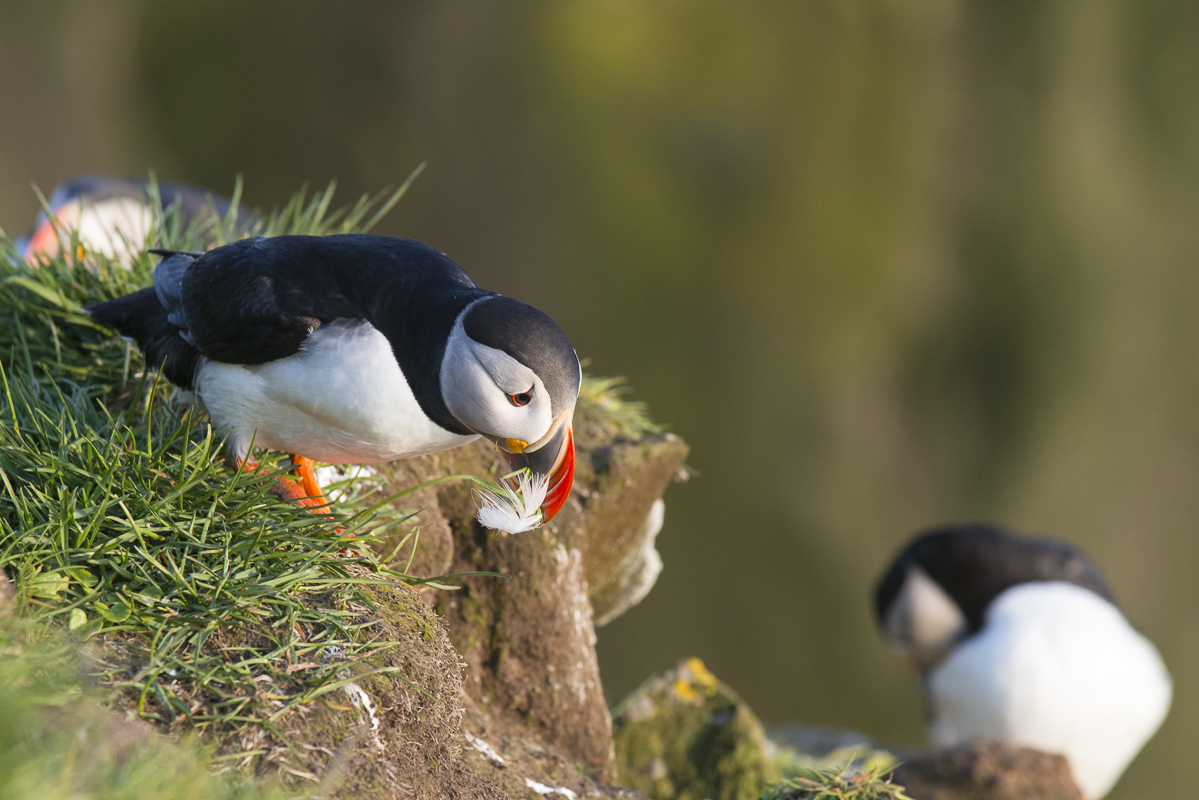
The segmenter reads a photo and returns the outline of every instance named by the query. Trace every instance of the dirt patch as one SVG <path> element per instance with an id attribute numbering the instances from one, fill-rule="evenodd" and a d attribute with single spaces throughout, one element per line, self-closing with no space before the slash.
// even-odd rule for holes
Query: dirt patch
<path id="1" fill-rule="evenodd" d="M 218 755 L 238 755 L 237 767 L 260 776 L 280 776 L 286 784 L 299 788 L 321 787 L 317 796 L 331 798 L 506 798 L 495 784 L 464 768 L 461 745 L 463 667 L 442 623 L 415 591 L 397 586 L 370 586 L 363 591 L 368 603 L 345 609 L 350 625 L 366 625 L 372 637 L 395 645 L 367 662 L 348 663 L 341 685 L 309 704 L 292 709 L 278 719 L 271 719 L 270 683 L 262 684 L 254 710 L 260 724 L 210 727 L 203 735 L 216 745 Z M 208 646 L 217 648 L 259 644 L 254 630 L 221 629 Z M 109 640 L 104 653 L 109 659 L 119 652 L 132 661 L 137 653 Z M 118 708 L 132 711 L 144 699 L 129 693 L 119 696 Z M 178 734 L 189 730 L 183 714 L 171 728 Z M 321 596 L 313 596 L 311 602 L 325 602 Z"/>
<path id="2" fill-rule="evenodd" d="M 324 768 L 324 777 L 335 789 L 326 796 L 350 798 L 383 797 L 388 798 L 503 797 L 494 785 L 462 768 L 461 731 L 462 667 L 443 626 L 417 594 L 408 589 L 372 589 L 375 606 L 369 613 L 377 621 L 376 636 L 399 645 L 381 666 L 397 671 L 393 674 L 375 674 L 353 681 L 333 694 L 337 696 L 310 718 L 291 725 L 284 736 L 295 746 L 298 742 L 309 754 L 299 769 Z M 277 768 L 286 771 L 291 751 L 274 749 L 264 762 L 266 768 L 274 755 L 278 760 Z"/>

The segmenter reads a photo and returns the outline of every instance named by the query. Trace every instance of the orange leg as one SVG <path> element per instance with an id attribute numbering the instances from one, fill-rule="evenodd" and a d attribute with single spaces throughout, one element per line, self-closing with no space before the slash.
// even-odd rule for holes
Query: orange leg
<path id="1" fill-rule="evenodd" d="M 315 475 L 312 459 L 296 454 L 290 455 L 295 473 L 301 478 L 298 486 L 290 481 L 283 480 L 279 483 L 287 483 L 299 496 L 291 499 L 300 504 L 308 506 L 311 512 L 317 514 L 330 514 L 329 502 L 325 497 Z M 345 529 L 339 526 L 333 530 L 338 534 L 343 533 Z"/>
<path id="2" fill-rule="evenodd" d="M 311 513 L 325 515 L 330 514 L 329 503 L 316 479 L 312 459 L 296 454 L 290 455 L 294 471 L 300 479 L 299 484 L 286 478 L 280 478 L 271 488 L 271 492 L 281 499 L 307 507 Z M 243 462 L 236 462 L 234 466 L 247 472 L 256 470 L 259 464 L 251 457 L 247 457 Z M 339 526 L 334 529 L 334 533 L 341 534 L 345 529 Z"/>
<path id="3" fill-rule="evenodd" d="M 312 508 L 313 513 L 329 514 L 329 502 L 324 496 L 315 476 L 312 459 L 296 454 L 292 454 L 291 459 L 295 472 L 300 478 L 299 490 L 301 494 L 297 501 Z M 295 484 L 290 484 L 295 488 Z"/>
<path id="4" fill-rule="evenodd" d="M 324 496 L 315 476 L 312 459 L 292 454 L 291 459 L 297 473 L 301 480 L 297 483 L 286 478 L 280 478 L 271 488 L 271 492 L 281 499 L 309 507 L 313 513 L 329 514 L 328 501 Z M 241 461 L 235 460 L 234 467 L 247 472 L 257 471 L 259 465 L 251 456 Z"/>

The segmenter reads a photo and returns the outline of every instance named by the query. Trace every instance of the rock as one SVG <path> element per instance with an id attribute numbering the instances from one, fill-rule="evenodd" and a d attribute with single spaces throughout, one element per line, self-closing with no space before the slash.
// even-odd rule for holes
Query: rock
<path id="1" fill-rule="evenodd" d="M 445 576 L 460 589 L 413 591 L 395 584 L 366 588 L 370 607 L 346 608 L 345 625 L 365 625 L 377 640 L 399 644 L 371 658 L 375 669 L 263 725 L 211 726 L 201 733 L 222 754 L 247 754 L 237 766 L 259 776 L 279 776 L 294 788 L 318 786 L 324 798 L 554 798 L 638 797 L 635 792 L 610 786 L 616 777 L 612 724 L 597 670 L 594 617 L 611 620 L 645 596 L 662 566 L 653 544 L 663 519 L 662 491 L 679 476 L 687 448 L 679 438 L 612 423 L 579 407 L 575 491 L 557 518 L 537 529 L 513 536 L 483 529 L 475 519 L 474 482 L 460 478 L 422 487 L 394 503 L 418 512 L 419 546 L 401 548 L 392 565 L 421 577 Z M 694 710 L 710 723 L 693 726 L 706 743 L 704 769 L 731 785 L 747 785 L 761 757 L 761 728 L 746 707 L 714 683 L 710 697 L 701 664 L 688 672 L 696 681 Z M 466 447 L 374 467 L 375 501 L 446 476 L 498 477 L 495 446 L 480 440 Z M 143 667 L 137 641 L 122 644 L 119 637 L 97 637 L 98 657 L 124 664 L 132 677 Z M 206 647 L 270 649 L 276 645 L 229 625 L 206 640 Z M 188 713 L 159 709 L 177 733 L 189 731 Z M 270 676 L 254 676 L 255 699 L 273 702 Z M 126 711 L 148 701 L 135 691 L 120 699 Z M 323 602 L 314 596 L 296 598 L 301 603 Z M 721 794 L 725 800 L 750 794 Z"/>
<path id="2" fill-rule="evenodd" d="M 662 561 L 653 544 L 663 524 L 665 507 L 662 496 L 669 484 L 681 476 L 680 466 L 688 451 L 683 441 L 669 433 L 636 441 L 589 439 L 583 452 L 586 462 L 578 471 L 579 497 L 583 498 L 577 517 L 569 523 L 582 551 L 589 594 L 597 624 L 605 625 L 638 603 L 649 592 L 662 568 Z"/>
<path id="3" fill-rule="evenodd" d="M 655 800 L 757 800 L 764 786 L 779 779 L 769 754 L 763 727 L 748 706 L 728 687 L 715 678 L 698 659 L 692 658 L 646 683 L 614 709 L 615 755 L 619 782 Z"/>
<path id="4" fill-rule="evenodd" d="M 613 567 L 608 581 L 592 591 L 590 596 L 593 612 L 603 614 L 596 617 L 595 624 L 600 627 L 609 623 L 640 602 L 652 588 L 663 568 L 663 562 L 655 546 L 655 540 L 664 523 L 665 503 L 660 497 L 652 504 L 648 516 L 636 532 L 635 546 L 629 549 L 620 560 L 613 559 L 609 562 Z"/>
<path id="5" fill-rule="evenodd" d="M 663 491 L 677 477 L 687 446 L 673 435 L 632 438 L 593 424 L 579 426 L 575 492 L 558 516 L 543 527 L 517 535 L 497 534 L 478 525 L 470 481 L 448 482 L 429 487 L 405 499 L 405 504 L 420 508 L 421 543 L 410 571 L 423 577 L 447 573 L 492 572 L 510 577 L 468 577 L 455 580 L 463 587 L 457 592 L 428 593 L 447 623 L 452 641 L 468 665 L 466 691 L 482 712 L 500 726 L 517 724 L 569 760 L 581 764 L 590 777 L 605 784 L 613 779 L 611 723 L 602 690 L 595 653 L 593 603 L 599 603 L 608 621 L 641 599 L 655 579 L 653 539 L 661 526 L 650 517 Z M 380 488 L 381 495 L 450 474 L 494 477 L 498 464 L 493 445 L 481 441 L 462 448 L 387 465 L 379 469 L 388 484 Z"/>
<path id="6" fill-rule="evenodd" d="M 1073 781 L 1068 762 L 1063 756 L 991 741 L 979 741 L 966 746 L 939 750 L 911 758 L 897 768 L 893 777 L 894 782 L 906 787 L 906 793 L 914 800 L 1083 800 L 1083 795 Z"/>

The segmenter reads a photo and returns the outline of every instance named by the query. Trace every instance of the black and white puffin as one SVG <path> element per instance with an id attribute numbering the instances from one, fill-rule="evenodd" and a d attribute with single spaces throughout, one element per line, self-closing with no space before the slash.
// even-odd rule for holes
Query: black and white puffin
<path id="1" fill-rule="evenodd" d="M 1156 648 L 1123 617 L 1096 566 L 1078 549 L 1057 541 L 1020 537 L 988 525 L 966 525 L 936 530 L 916 538 L 899 555 L 876 587 L 875 609 L 882 636 L 893 651 L 911 658 L 921 675 L 927 703 L 929 736 L 935 746 L 948 747 L 989 738 L 1066 756 L 1082 793 L 1089 799 L 1103 797 L 1165 718 L 1172 696 L 1172 682 Z"/>
<path id="2" fill-rule="evenodd" d="M 250 445 L 291 453 L 301 485 L 283 480 L 279 490 L 291 499 L 319 506 L 326 504 L 312 469 L 312 459 L 330 463 L 371 463 L 405 458 L 459 446 L 482 436 L 495 443 L 508 470 L 525 468 L 549 481 L 541 519 L 551 519 L 564 505 L 572 487 L 575 461 L 572 422 L 581 380 L 580 362 L 563 331 L 542 311 L 479 287 L 460 266 L 434 248 L 407 238 L 361 235 L 261 237 L 243 240 L 203 253 L 165 252 L 154 273 L 154 286 L 90 308 L 93 318 L 136 341 L 148 361 L 175 385 L 195 393 L 238 464 L 250 459 Z"/>
<path id="3" fill-rule="evenodd" d="M 64 238 L 77 231 L 81 244 L 88 250 L 127 264 L 140 252 L 154 224 L 155 213 L 151 188 L 147 182 L 100 175 L 86 175 L 74 178 L 56 187 L 47 202 L 51 215 L 40 211 L 32 232 L 16 241 L 17 248 L 28 264 L 36 264 L 39 258 L 54 258 L 60 250 L 60 231 Z M 177 207 L 185 224 L 213 215 L 224 218 L 230 208 L 231 200 L 189 184 L 173 182 L 159 182 L 157 186 L 161 210 Z M 252 218 L 247 212 L 238 210 L 238 221 L 248 225 Z"/>

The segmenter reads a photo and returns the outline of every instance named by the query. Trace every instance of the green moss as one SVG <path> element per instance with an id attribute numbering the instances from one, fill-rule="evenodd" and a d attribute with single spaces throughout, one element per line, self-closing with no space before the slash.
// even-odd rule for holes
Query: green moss
<path id="1" fill-rule="evenodd" d="M 690 659 L 662 675 L 651 680 L 614 709 L 614 738 L 619 782 L 655 800 L 757 800 L 763 787 L 778 779 L 761 724 L 746 704 L 709 672 L 698 659 Z"/>
<path id="2" fill-rule="evenodd" d="M 397 630 L 412 633 L 425 642 L 433 642 L 435 631 L 433 619 L 421 610 L 417 610 L 412 607 L 412 603 L 424 603 L 415 592 L 410 592 L 398 596 L 392 595 L 386 600 L 380 597 L 379 592 L 372 588 L 365 588 L 362 593 L 371 603 L 372 613 L 383 622 Z"/>

